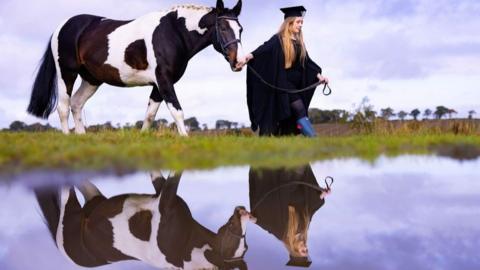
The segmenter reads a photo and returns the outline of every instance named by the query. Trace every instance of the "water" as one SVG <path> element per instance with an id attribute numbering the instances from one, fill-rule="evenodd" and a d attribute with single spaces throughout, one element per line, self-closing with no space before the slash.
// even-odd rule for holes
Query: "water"
<path id="1" fill-rule="evenodd" d="M 194 221 L 208 229 L 213 236 L 228 221 L 237 206 L 243 206 L 257 218 L 257 223 L 246 221 L 246 240 L 248 248 L 243 259 L 249 269 L 294 269 L 284 265 L 290 260 L 289 251 L 281 239 L 289 220 L 288 211 L 292 211 L 299 221 L 297 241 L 305 235 L 311 269 L 480 269 L 480 229 L 478 225 L 480 218 L 480 160 L 459 162 L 448 158 L 404 156 L 399 158 L 381 158 L 372 164 L 354 159 L 319 162 L 291 170 L 252 171 L 249 167 L 221 168 L 210 171 L 185 171 L 180 175 L 177 171 L 178 187 L 175 194 L 176 179 L 169 179 L 161 186 L 166 195 L 167 185 L 176 203 L 169 204 L 170 211 L 185 202 L 184 208 L 192 213 L 186 223 Z M 41 211 L 32 190 L 42 187 L 49 173 L 19 177 L 12 182 L 0 186 L 0 269 L 80 269 L 57 248 L 43 220 Z M 65 184 L 88 179 L 108 198 L 121 194 L 149 194 L 154 198 L 155 191 L 150 172 L 139 172 L 121 177 L 87 174 L 56 173 L 51 175 L 52 182 Z M 183 223 L 170 221 L 181 215 L 177 212 L 171 218 L 161 217 L 168 221 L 168 234 L 176 240 L 170 246 L 178 246 L 187 231 Z M 155 269 L 146 261 L 124 261 L 101 267 L 100 269 Z M 131 250 L 139 243 L 143 230 L 123 245 Z M 108 231 L 91 241 L 97 249 L 105 251 L 103 240 Z M 329 175 L 335 180 L 328 195 L 324 179 Z M 148 254 L 154 246 L 143 245 L 141 251 Z M 75 190 L 81 205 L 85 203 L 79 189 Z M 306 258 L 297 259 L 297 264 L 305 264 Z M 162 255 L 153 253 L 158 264 Z M 312 217 L 307 231 L 302 228 Z M 323 190 L 325 200 L 319 198 Z M 155 222 L 150 222 L 150 227 L 155 228 Z M 165 176 L 169 171 L 162 171 Z"/>

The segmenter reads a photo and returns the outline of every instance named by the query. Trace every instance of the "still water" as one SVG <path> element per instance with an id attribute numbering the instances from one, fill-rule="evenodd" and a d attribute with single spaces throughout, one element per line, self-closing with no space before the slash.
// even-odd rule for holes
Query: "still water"
<path id="1" fill-rule="evenodd" d="M 220 168 L 215 170 L 174 172 L 167 171 L 143 172 L 117 177 L 97 174 L 41 173 L 26 175 L 0 185 L 0 269 L 82 269 L 77 265 L 94 266 L 112 263 L 97 269 L 193 269 L 214 267 L 247 269 L 292 269 L 296 266 L 316 269 L 480 269 L 480 159 L 462 162 L 447 158 L 405 156 L 397 158 L 381 158 L 372 163 L 352 159 L 318 162 L 292 169 L 254 170 L 248 167 Z M 63 223 L 52 222 L 55 233 L 49 232 L 48 222 L 62 219 Z M 69 190 L 73 183 L 77 188 Z M 82 194 L 86 194 L 88 204 Z M 125 260 L 135 258 L 142 260 Z"/>

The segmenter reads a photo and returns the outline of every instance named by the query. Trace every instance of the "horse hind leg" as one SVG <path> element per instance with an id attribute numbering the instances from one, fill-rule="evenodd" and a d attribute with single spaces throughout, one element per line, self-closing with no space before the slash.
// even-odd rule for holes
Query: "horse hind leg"
<path id="1" fill-rule="evenodd" d="M 82 118 L 82 111 L 85 104 L 88 99 L 95 93 L 99 86 L 98 85 L 94 85 L 83 79 L 80 87 L 75 93 L 71 99 L 71 109 L 73 116 L 75 124 L 75 134 L 85 134 L 86 132 L 84 124 Z"/>
<path id="2" fill-rule="evenodd" d="M 64 45 L 64 43 L 69 44 L 68 38 L 63 35 L 60 35 L 61 30 L 66 25 L 60 25 L 51 37 L 51 47 L 54 58 L 57 75 L 58 100 L 57 111 L 59 115 L 62 131 L 65 134 L 69 134 L 69 128 L 68 121 L 70 109 L 70 99 L 75 81 L 78 75 L 77 71 L 78 64 L 76 58 L 76 52 L 75 48 L 69 48 L 69 45 Z"/>
<path id="3" fill-rule="evenodd" d="M 161 103 L 163 99 L 161 97 L 157 87 L 155 86 L 154 86 L 151 93 L 144 122 L 143 123 L 141 131 L 147 131 L 151 126 L 155 118 Z"/>

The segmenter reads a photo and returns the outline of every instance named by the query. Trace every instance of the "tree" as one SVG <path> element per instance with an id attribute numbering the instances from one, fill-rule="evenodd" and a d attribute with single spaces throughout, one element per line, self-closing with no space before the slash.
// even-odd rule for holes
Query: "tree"
<path id="1" fill-rule="evenodd" d="M 408 114 L 408 113 L 402 110 L 399 112 L 397 113 L 399 114 L 397 114 L 400 120 L 403 121 Z"/>
<path id="2" fill-rule="evenodd" d="M 469 114 L 468 119 L 473 119 L 473 115 L 477 113 L 473 110 L 471 110 L 467 113 Z"/>
<path id="3" fill-rule="evenodd" d="M 190 131 L 195 131 L 200 130 L 200 125 L 196 117 L 192 117 L 185 120 L 184 121 L 185 125 L 188 129 Z"/>
<path id="4" fill-rule="evenodd" d="M 434 114 L 436 118 L 437 119 L 441 119 L 447 114 L 448 114 L 449 109 L 443 106 L 437 106 L 435 111 Z"/>
<path id="5" fill-rule="evenodd" d="M 447 113 L 448 113 L 450 119 L 451 119 L 453 114 L 457 114 L 457 112 L 453 109 L 448 109 Z"/>
<path id="6" fill-rule="evenodd" d="M 381 109 L 381 117 L 388 121 L 391 117 L 395 116 L 394 110 L 392 108 L 388 107 L 389 108 Z"/>
<path id="7" fill-rule="evenodd" d="M 24 122 L 20 121 L 15 121 L 10 124 L 9 129 L 11 131 L 21 131 L 25 129 L 27 125 Z"/>
<path id="8" fill-rule="evenodd" d="M 232 123 L 230 121 L 226 120 L 217 120 L 216 123 L 216 129 L 231 129 L 231 127 Z"/>
<path id="9" fill-rule="evenodd" d="M 427 108 L 424 112 L 425 119 L 429 119 L 429 118 L 432 114 L 432 110 L 428 109 Z"/>
<path id="10" fill-rule="evenodd" d="M 415 109 L 411 111 L 410 114 L 414 119 L 416 121 L 419 114 L 421 113 L 419 109 Z"/>

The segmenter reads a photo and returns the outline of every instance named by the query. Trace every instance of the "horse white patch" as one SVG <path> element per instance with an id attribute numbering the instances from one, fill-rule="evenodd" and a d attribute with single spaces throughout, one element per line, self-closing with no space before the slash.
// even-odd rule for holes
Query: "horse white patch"
<path id="1" fill-rule="evenodd" d="M 241 238 L 237 249 L 234 254 L 234 258 L 237 258 L 242 256 L 246 251 L 245 242 L 245 238 Z M 248 215 L 244 215 L 242 216 L 241 217 L 241 221 L 242 235 L 245 235 L 246 233 L 246 227 L 248 220 L 249 222 L 249 217 Z"/>
<path id="2" fill-rule="evenodd" d="M 132 196 L 125 200 L 123 207 L 123 211 L 115 217 L 109 219 L 113 228 L 113 246 L 120 251 L 125 254 L 138 259 L 151 265 L 160 268 L 175 268 L 175 266 L 167 262 L 164 254 L 159 249 L 157 243 L 157 234 L 161 216 L 158 210 L 159 201 L 161 196 L 155 198 L 143 196 Z M 138 212 L 144 210 L 148 210 L 152 212 L 151 226 L 152 232 L 149 241 L 143 241 L 131 234 L 129 227 L 129 219 Z"/>
<path id="3" fill-rule="evenodd" d="M 241 40 L 241 35 L 240 33 L 241 27 L 237 21 L 232 20 L 228 20 L 230 27 L 233 31 L 236 39 Z M 243 48 L 241 43 L 237 43 L 237 62 L 244 62 L 245 60 L 245 55 L 243 51 Z"/>
<path id="4" fill-rule="evenodd" d="M 172 103 L 167 103 L 167 107 L 169 110 L 171 114 L 174 119 L 178 129 L 180 135 L 184 136 L 188 136 L 184 122 L 184 116 L 183 111 L 179 110 L 176 110 Z"/>
<path id="5" fill-rule="evenodd" d="M 156 82 L 155 70 L 156 66 L 156 62 L 152 40 L 155 29 L 159 24 L 162 17 L 175 10 L 178 12 L 178 16 L 185 18 L 186 28 L 190 31 L 196 31 L 202 34 L 208 29 L 201 29 L 198 25 L 201 18 L 211 10 L 207 8 L 191 8 L 180 6 L 168 11 L 153 12 L 145 15 L 129 23 L 119 27 L 114 31 L 108 35 L 108 56 L 105 64 L 108 64 L 118 69 L 121 80 L 128 86 L 141 86 L 150 84 Z M 148 68 L 145 70 L 138 70 L 134 69 L 125 62 L 124 58 L 125 50 L 130 44 L 139 39 L 144 39 L 146 46 Z"/>
<path id="6" fill-rule="evenodd" d="M 182 8 L 178 8 L 177 10 L 178 18 L 182 17 L 185 18 L 185 24 L 188 31 L 196 31 L 201 35 L 203 35 L 207 30 L 207 28 L 200 28 L 199 23 L 202 17 L 208 13 L 212 9 L 202 9 Z"/>
<path id="7" fill-rule="evenodd" d="M 108 56 L 105 64 L 108 64 L 118 69 L 122 82 L 129 86 L 142 86 L 156 82 L 155 71 L 155 66 L 149 63 L 156 63 L 156 61 L 153 49 L 152 36 L 155 29 L 158 25 L 161 17 L 163 17 L 166 13 L 155 12 L 147 14 L 129 23 L 119 27 L 114 31 L 108 35 Z M 124 58 L 126 49 L 133 42 L 142 39 L 145 41 L 147 57 L 148 67 L 146 70 L 138 70 L 134 69 L 126 63 Z"/>
<path id="8" fill-rule="evenodd" d="M 196 248 L 193 249 L 191 255 L 191 261 L 187 262 L 184 262 L 184 269 L 188 270 L 205 269 L 216 269 L 217 267 L 215 266 L 207 260 L 204 254 L 205 250 L 211 250 L 212 248 L 207 244 L 200 248 L 202 249 Z"/>

